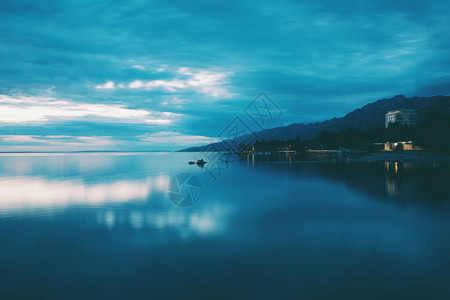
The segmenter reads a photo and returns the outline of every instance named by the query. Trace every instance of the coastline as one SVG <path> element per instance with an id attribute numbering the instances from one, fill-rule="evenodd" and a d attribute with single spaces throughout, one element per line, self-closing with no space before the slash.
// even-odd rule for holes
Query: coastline
<path id="1" fill-rule="evenodd" d="M 284 158 L 272 160 L 272 162 L 285 163 L 318 163 L 341 162 L 414 162 L 421 163 L 450 165 L 450 154 L 439 153 L 431 152 L 417 151 L 393 152 L 389 151 L 377 152 L 350 151 L 346 152 L 330 151 L 328 152 L 305 152 L 309 156 L 305 159 L 298 160 L 294 159 L 291 160 Z M 263 161 L 267 163 L 267 160 Z"/>
<path id="2" fill-rule="evenodd" d="M 450 165 L 450 154 L 444 154 L 425 152 L 372 152 L 370 153 L 362 154 L 361 157 L 347 159 L 350 161 L 371 162 L 382 161 L 388 161 L 411 162 L 429 162 L 449 164 Z"/>

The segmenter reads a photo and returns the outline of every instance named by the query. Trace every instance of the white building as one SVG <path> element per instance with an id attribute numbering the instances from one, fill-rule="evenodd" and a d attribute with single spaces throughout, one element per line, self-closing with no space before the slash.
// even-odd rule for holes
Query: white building
<path id="1" fill-rule="evenodd" d="M 416 146 L 414 146 L 412 141 L 403 141 L 399 142 L 388 142 L 384 143 L 384 150 L 387 151 L 392 151 L 397 149 L 397 146 L 401 144 L 402 148 L 402 150 L 421 150 L 421 148 Z"/>
<path id="2" fill-rule="evenodd" d="M 391 123 L 399 123 L 403 125 L 407 125 L 411 127 L 413 127 L 417 125 L 417 114 L 414 110 L 410 109 L 397 109 L 399 110 L 390 111 L 385 114 L 385 128 L 388 128 L 390 122 Z"/>

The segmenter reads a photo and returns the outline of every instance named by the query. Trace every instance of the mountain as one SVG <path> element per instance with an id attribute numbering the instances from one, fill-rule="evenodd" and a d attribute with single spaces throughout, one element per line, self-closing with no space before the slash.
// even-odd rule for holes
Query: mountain
<path id="1" fill-rule="evenodd" d="M 303 140 L 307 140 L 315 138 L 322 130 L 337 131 L 353 128 L 361 130 L 367 130 L 377 128 L 384 127 L 385 115 L 387 111 L 398 109 L 413 109 L 418 113 L 418 123 L 424 120 L 429 116 L 436 113 L 443 114 L 450 116 L 450 96 L 417 97 L 407 98 L 402 95 L 398 95 L 392 98 L 379 100 L 368 104 L 349 113 L 343 117 L 330 119 L 326 121 L 306 124 L 302 123 L 298 123 L 287 126 L 277 127 L 256 132 L 258 140 L 279 140 L 294 139 L 298 137 Z M 198 147 L 193 147 L 182 150 L 187 152 L 194 151 L 203 151 L 210 145 L 219 150 L 225 150 L 227 147 L 224 141 L 212 144 Z M 238 144 L 240 140 L 244 141 L 248 139 L 245 135 L 234 140 L 232 144 Z"/>

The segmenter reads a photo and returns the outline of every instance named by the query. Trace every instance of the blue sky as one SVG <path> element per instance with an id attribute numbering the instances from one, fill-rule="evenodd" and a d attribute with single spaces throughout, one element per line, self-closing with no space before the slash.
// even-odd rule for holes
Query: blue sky
<path id="1" fill-rule="evenodd" d="M 172 150 L 216 141 L 220 132 L 234 117 L 243 115 L 243 110 L 262 89 L 283 109 L 284 114 L 268 126 L 276 126 L 298 122 L 315 122 L 342 115 L 369 102 L 399 94 L 410 96 L 450 95 L 450 1 L 433 1 L 355 1 L 310 0 L 304 1 L 135 1 L 116 1 L 74 0 L 62 1 L 2 0 L 0 9 L 0 151 L 137 150 Z"/>

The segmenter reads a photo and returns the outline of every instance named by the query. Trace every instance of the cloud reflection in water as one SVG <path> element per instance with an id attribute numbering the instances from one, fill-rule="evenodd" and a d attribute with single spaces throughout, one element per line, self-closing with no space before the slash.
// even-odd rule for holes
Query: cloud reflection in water
<path id="1" fill-rule="evenodd" d="M 63 208 L 72 205 L 85 205 L 92 206 L 101 204 L 134 201 L 145 201 L 153 189 L 160 192 L 164 191 L 170 177 L 161 175 L 154 177 L 149 177 L 138 180 L 120 180 L 104 183 L 87 184 L 80 180 L 50 180 L 40 176 L 20 177 L 0 177 L 0 211 L 6 211 L 10 213 L 16 210 L 23 210 L 41 208 Z"/>

